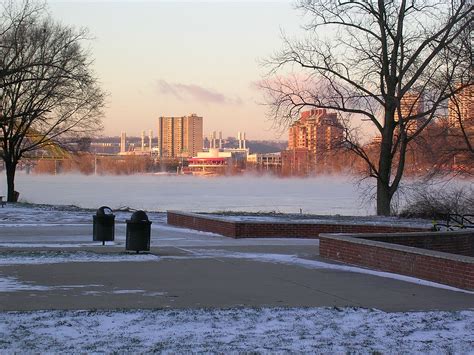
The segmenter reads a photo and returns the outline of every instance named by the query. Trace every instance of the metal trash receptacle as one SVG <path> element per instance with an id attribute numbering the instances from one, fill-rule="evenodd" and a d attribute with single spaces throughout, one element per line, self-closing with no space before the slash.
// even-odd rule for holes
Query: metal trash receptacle
<path id="1" fill-rule="evenodd" d="M 150 249 L 151 226 L 152 222 L 150 222 L 147 215 L 144 211 L 140 210 L 133 213 L 130 220 L 126 220 L 126 251 L 136 251 L 137 254 L 141 251 L 149 251 Z"/>
<path id="2" fill-rule="evenodd" d="M 96 213 L 93 217 L 93 241 L 101 241 L 104 246 L 106 241 L 114 241 L 115 233 L 115 216 L 110 208 L 106 206 L 103 206 L 98 209 Z"/>

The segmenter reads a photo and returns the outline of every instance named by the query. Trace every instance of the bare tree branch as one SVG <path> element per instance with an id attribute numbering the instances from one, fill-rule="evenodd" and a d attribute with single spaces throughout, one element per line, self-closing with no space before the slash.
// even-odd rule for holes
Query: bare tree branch
<path id="1" fill-rule="evenodd" d="M 6 5 L 2 14 L 2 23 L 0 27 L 0 52 L 2 60 L 0 71 L 0 87 L 2 91 L 2 106 L 0 124 L 2 135 L 0 142 L 0 157 L 5 161 L 8 189 L 8 200 L 12 201 L 14 197 L 14 177 L 17 163 L 25 154 L 51 145 L 62 146 L 65 140 L 93 135 L 102 129 L 101 120 L 102 109 L 104 102 L 104 95 L 92 71 L 88 53 L 82 48 L 82 42 L 88 39 L 87 30 L 78 30 L 56 23 L 46 15 L 44 7 L 34 5 L 29 1 L 25 1 L 19 9 L 13 2 Z"/>
<path id="2" fill-rule="evenodd" d="M 435 0 L 350 0 L 345 1 L 319 0 L 299 0 L 297 7 L 303 11 L 310 20 L 305 27 L 308 34 L 306 40 L 290 40 L 286 35 L 283 39 L 283 50 L 265 63 L 273 69 L 261 84 L 269 109 L 269 116 L 281 126 L 290 124 L 301 110 L 311 107 L 328 109 L 351 115 L 352 119 L 368 119 L 378 131 L 381 138 L 377 162 L 351 133 L 350 122 L 346 121 L 347 146 L 367 163 L 369 174 L 377 180 L 377 214 L 389 215 L 391 200 L 399 187 L 405 170 L 406 156 L 410 146 L 435 119 L 440 116 L 440 111 L 448 100 L 467 87 L 473 85 L 472 70 L 472 47 L 469 39 L 472 26 L 473 6 L 470 0 L 439 1 Z M 415 94 L 419 101 L 408 103 Z M 449 88 L 454 84 L 458 85 L 454 91 Z"/>

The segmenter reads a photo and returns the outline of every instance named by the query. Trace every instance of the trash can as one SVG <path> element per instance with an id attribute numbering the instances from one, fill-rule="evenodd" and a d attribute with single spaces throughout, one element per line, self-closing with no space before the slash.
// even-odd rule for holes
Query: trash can
<path id="1" fill-rule="evenodd" d="M 102 206 L 97 210 L 96 215 L 93 216 L 93 241 L 102 241 L 102 245 L 105 245 L 105 241 L 113 241 L 115 235 L 114 231 L 115 223 L 115 216 L 110 208 L 106 206 Z"/>
<path id="2" fill-rule="evenodd" d="M 143 211 L 140 210 L 133 213 L 130 220 L 126 220 L 126 251 L 135 251 L 139 254 L 139 251 L 149 251 L 150 247 L 151 221 L 149 221 L 147 214 Z"/>

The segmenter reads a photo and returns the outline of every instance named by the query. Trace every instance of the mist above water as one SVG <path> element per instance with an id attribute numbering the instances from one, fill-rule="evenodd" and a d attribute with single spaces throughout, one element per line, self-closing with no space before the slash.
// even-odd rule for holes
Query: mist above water
<path id="1" fill-rule="evenodd" d="M 20 201 L 34 203 L 61 205 L 74 205 L 86 208 L 96 208 L 103 205 L 107 205 L 114 209 L 126 207 L 151 211 L 181 210 L 186 211 L 235 211 L 299 213 L 301 208 L 304 213 L 322 214 L 365 215 L 374 214 L 374 208 L 361 201 L 361 192 L 351 177 L 279 178 L 265 176 L 207 177 L 143 175 L 113 176 L 88 176 L 76 174 L 52 175 L 41 175 L 18 173 L 16 181 L 16 190 L 20 192 Z M 3 196 L 6 191 L 5 175 L 1 174 L 0 179 Z"/>

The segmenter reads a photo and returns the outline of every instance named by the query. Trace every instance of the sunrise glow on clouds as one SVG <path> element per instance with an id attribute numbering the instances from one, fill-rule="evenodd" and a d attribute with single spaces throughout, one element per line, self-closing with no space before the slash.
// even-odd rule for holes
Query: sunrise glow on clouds
<path id="1" fill-rule="evenodd" d="M 161 115 L 178 116 L 195 112 L 204 117 L 204 133 L 221 130 L 224 136 L 235 136 L 238 131 L 246 131 L 248 139 L 287 139 L 274 130 L 265 115 L 266 109 L 263 105 L 263 95 L 253 84 L 260 80 L 266 69 L 261 64 L 262 59 L 267 58 L 281 47 L 280 34 L 282 30 L 288 33 L 298 32 L 302 14 L 293 9 L 292 1 L 208 1 L 204 2 L 160 1 L 70 1 L 50 1 L 48 5 L 52 16 L 65 24 L 88 28 L 93 39 L 88 45 L 95 60 L 94 65 L 97 74 L 104 88 L 109 94 L 104 122 L 106 135 L 117 135 L 124 130 L 130 135 L 139 135 L 142 130 L 156 129 L 156 118 Z"/>

